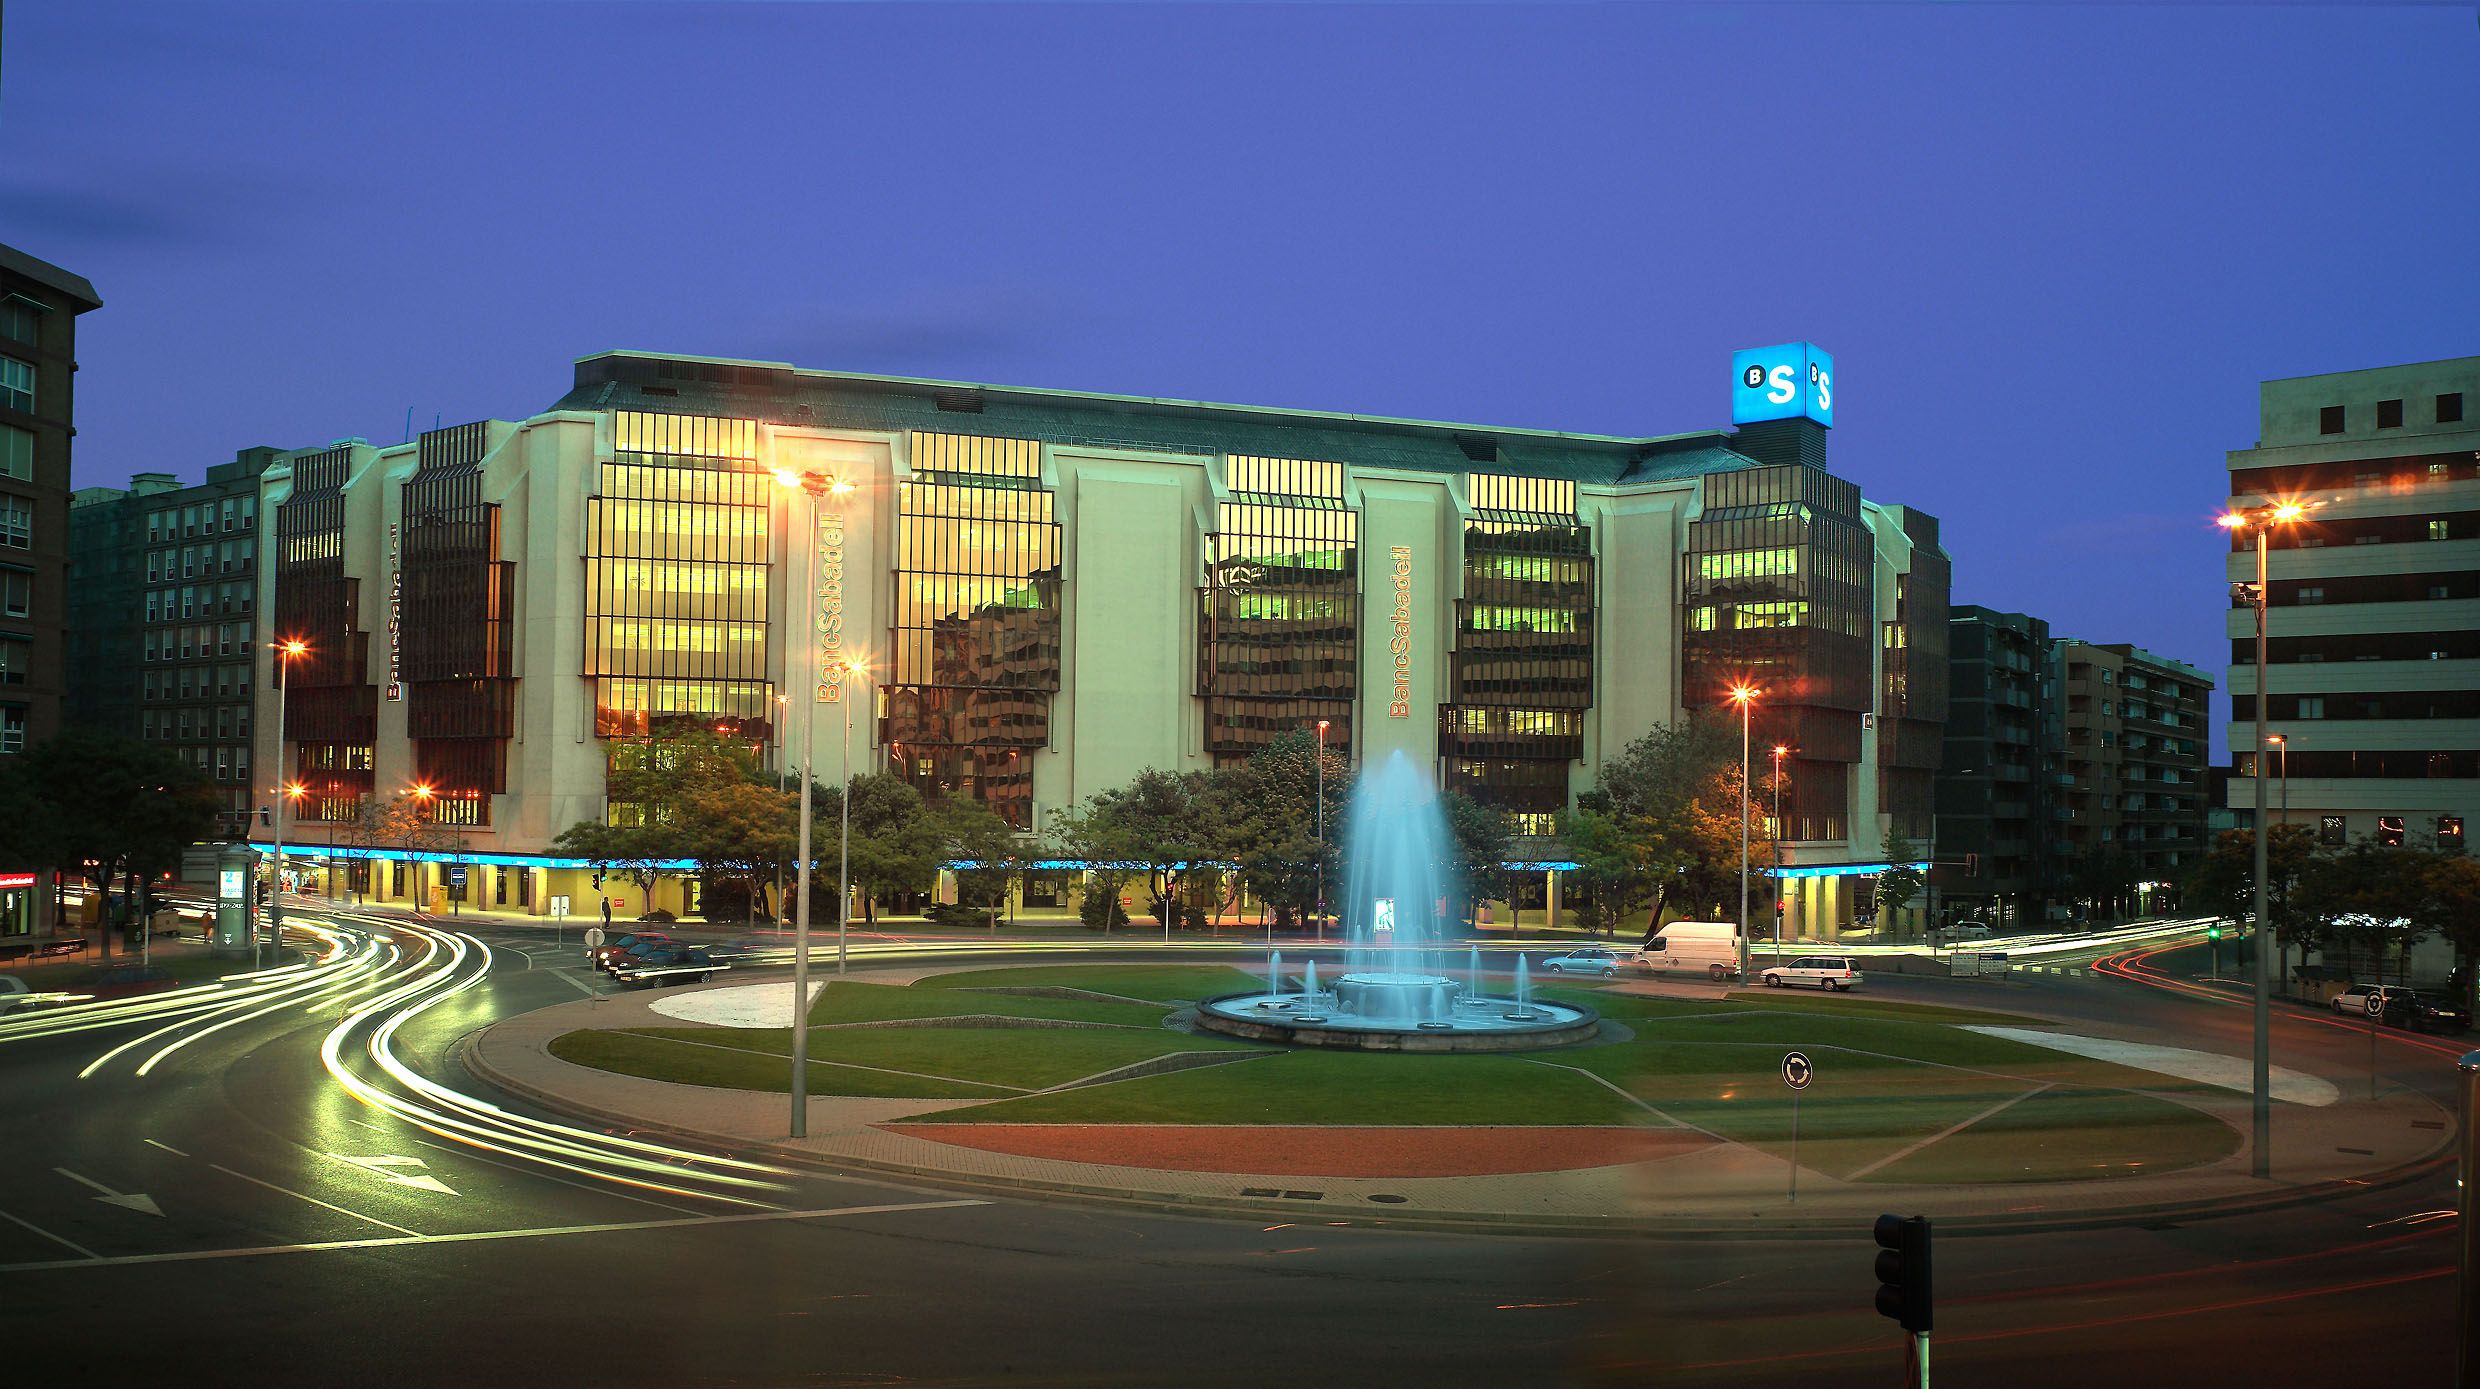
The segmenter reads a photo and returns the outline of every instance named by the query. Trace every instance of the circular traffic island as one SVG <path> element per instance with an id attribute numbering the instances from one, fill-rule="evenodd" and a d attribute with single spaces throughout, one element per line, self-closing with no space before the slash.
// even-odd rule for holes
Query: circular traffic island
<path id="1" fill-rule="evenodd" d="M 1275 993 L 1255 992 L 1220 995 L 1197 1004 L 1195 1020 L 1199 1029 L 1248 1040 L 1329 1049 L 1418 1053 L 1480 1053 L 1528 1051 L 1575 1045 L 1600 1035 L 1600 1015 L 1590 1007 L 1486 995 L 1446 976 L 1387 971 L 1341 974 L 1327 990 Z"/>

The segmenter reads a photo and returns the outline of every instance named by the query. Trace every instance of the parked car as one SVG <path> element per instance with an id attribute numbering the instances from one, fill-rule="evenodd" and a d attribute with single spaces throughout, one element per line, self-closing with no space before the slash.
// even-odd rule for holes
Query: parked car
<path id="1" fill-rule="evenodd" d="M 1736 925 L 1728 922 L 1700 922 L 1680 920 L 1659 927 L 1648 937 L 1634 961 L 1646 970 L 1702 970 L 1718 982 L 1738 973 L 1740 941 Z"/>
<path id="2" fill-rule="evenodd" d="M 603 945 L 589 948 L 589 961 L 597 968 L 609 969 L 613 960 L 641 944 L 670 943 L 672 939 L 668 934 L 657 932 L 632 932 L 609 938 Z"/>
<path id="3" fill-rule="evenodd" d="M 646 948 L 632 953 L 616 962 L 611 971 L 615 980 L 627 985 L 655 987 L 706 981 L 713 973 L 730 969 L 729 965 L 715 961 L 704 948 L 665 945 Z"/>
<path id="4" fill-rule="evenodd" d="M 1838 956 L 1810 956 L 1794 958 L 1786 963 L 1765 968 L 1759 976 L 1769 987 L 1810 986 L 1837 991 L 1847 991 L 1860 985 L 1863 977 L 1854 958 Z"/>
<path id="5" fill-rule="evenodd" d="M 1597 974 L 1606 977 L 1614 976 L 1620 968 L 1634 964 L 1634 957 L 1604 947 L 1583 947 L 1543 961 L 1540 967 L 1543 971 L 1553 973 Z"/>
<path id="6" fill-rule="evenodd" d="M 2420 1032 L 2464 1032 L 2471 1026 L 2470 1011 L 2440 994 L 2415 990 L 2404 986 L 2352 985 L 2331 1001 L 2336 1012 L 2355 1017 L 2376 1016 L 2383 1024 Z"/>
<path id="7" fill-rule="evenodd" d="M 1958 921 L 1950 928 L 1948 935 L 1950 939 L 1958 941 L 1975 941 L 1988 939 L 1992 933 L 1987 923 L 1978 921 Z"/>

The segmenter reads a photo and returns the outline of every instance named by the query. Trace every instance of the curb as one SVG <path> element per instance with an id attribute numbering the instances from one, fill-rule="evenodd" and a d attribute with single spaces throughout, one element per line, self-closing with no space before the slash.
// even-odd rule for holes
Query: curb
<path id="1" fill-rule="evenodd" d="M 1035 1199 L 1051 1198 L 1179 1216 L 1247 1220 L 1307 1214 L 1306 1203 L 1147 1192 L 1118 1187 L 974 1174 L 875 1159 L 825 1155 L 772 1142 L 747 1140 L 594 1106 L 508 1075 L 484 1060 L 478 1039 L 487 1027 L 459 1038 L 451 1052 L 483 1083 L 557 1113 L 638 1133 L 651 1133 L 825 1175 L 896 1178 L 935 1189 Z M 1857 1216 L 1828 1220 L 1728 1221 L 1689 1217 L 1547 1217 L 1506 1211 L 1343 1215 L 1340 1223 L 1360 1228 L 1532 1238 L 1621 1238 L 1647 1241 L 1856 1240 L 1861 1233 Z M 1998 1236 L 2069 1232 L 2228 1218 L 2308 1205 L 2405 1185 L 2452 1164 L 2449 1139 L 2418 1159 L 2363 1177 L 2334 1179 L 2288 1191 L 2119 1207 L 2073 1213 L 1939 1217 L 1941 1233 Z"/>

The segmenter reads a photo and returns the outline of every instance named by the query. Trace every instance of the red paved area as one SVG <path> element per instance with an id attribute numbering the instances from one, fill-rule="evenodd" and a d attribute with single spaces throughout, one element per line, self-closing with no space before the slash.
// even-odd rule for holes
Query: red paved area
<path id="1" fill-rule="evenodd" d="M 1366 1177 L 1448 1177 L 1556 1171 L 1656 1160 L 1705 1147 L 1713 1140 L 1685 1130 L 1602 1127 L 1367 1127 L 1046 1125 L 896 1123 L 878 1126 L 887 1131 L 952 1145 L 1019 1156 L 1148 1169 L 1295 1176 Z"/>

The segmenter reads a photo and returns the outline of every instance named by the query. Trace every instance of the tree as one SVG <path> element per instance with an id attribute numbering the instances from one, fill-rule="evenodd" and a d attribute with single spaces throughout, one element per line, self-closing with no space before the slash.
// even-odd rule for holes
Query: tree
<path id="1" fill-rule="evenodd" d="M 1480 803 L 1461 792 L 1449 790 L 1441 795 L 1440 810 L 1448 828 L 1450 861 L 1444 866 L 1462 887 L 1460 919 L 1470 926 L 1475 902 L 1508 891 L 1508 875 L 1504 867 L 1514 824 L 1506 811 Z"/>
<path id="2" fill-rule="evenodd" d="M 617 826 L 595 821 L 580 821 L 560 833 L 549 846 L 554 854 L 586 860 L 602 874 L 620 874 L 638 886 L 642 899 L 650 901 L 653 887 L 664 870 L 660 864 L 684 857 L 682 837 L 674 828 L 636 825 Z"/>
<path id="3" fill-rule="evenodd" d="M 1004 818 L 978 802 L 956 800 L 927 810 L 915 830 L 930 849 L 934 863 L 968 865 L 957 868 L 958 906 L 986 909 L 993 930 L 997 927 L 1000 909 L 1008 898 L 1010 883 L 1024 865 L 1015 830 Z"/>
<path id="4" fill-rule="evenodd" d="M 359 817 L 347 831 L 348 840 L 363 848 L 400 851 L 409 864 L 421 853 L 442 851 L 453 842 L 454 832 L 428 819 L 429 801 L 402 792 L 383 803 L 364 797 Z"/>
<path id="5" fill-rule="evenodd" d="M 902 776 L 875 772 L 854 777 L 843 791 L 851 800 L 850 882 L 861 889 L 865 919 L 874 918 L 875 902 L 883 895 L 926 892 L 934 885 L 938 862 L 935 842 L 921 830 L 926 808 L 918 790 Z M 827 829 L 822 846 L 815 840 L 813 850 L 822 865 L 830 867 L 837 863 L 840 804 L 835 790 L 827 792 L 824 805 L 812 812 Z"/>
<path id="6" fill-rule="evenodd" d="M 1224 854 L 1239 866 L 1241 882 L 1272 910 L 1277 928 L 1289 930 L 1315 911 L 1322 885 L 1331 889 L 1338 877 L 1336 844 L 1340 838 L 1350 786 L 1350 765 L 1338 750 L 1327 748 L 1322 782 L 1325 797 L 1324 840 L 1319 840 L 1319 743 L 1311 731 L 1295 730 L 1282 735 L 1241 764 L 1208 774 L 1208 793 L 1215 801 L 1214 819 L 1228 830 Z"/>
<path id="7" fill-rule="evenodd" d="M 1724 717 L 1709 713 L 1681 725 L 1658 726 L 1600 765 L 1595 788 L 1579 797 L 1577 809 L 1561 817 L 1561 833 L 1580 866 L 1577 876 L 1593 917 L 1617 920 L 1651 900 L 1650 928 L 1674 910 L 1717 909 L 1735 891 L 1741 866 L 1742 810 L 1757 814 L 1756 796 L 1744 798 L 1737 732 Z M 1772 863 L 1771 841 L 1750 833 L 1748 862 L 1752 870 Z"/>
<path id="8" fill-rule="evenodd" d="M 796 857 L 797 798 L 792 792 L 745 782 L 714 782 L 695 789 L 679 804 L 682 814 L 676 837 L 683 856 L 699 863 L 702 905 L 709 921 L 751 914 L 753 904 L 763 900 L 763 884 L 776 868 Z"/>
<path id="9" fill-rule="evenodd" d="M 1891 931 L 1895 924 L 1895 918 L 1924 888 L 1926 874 L 1914 865 L 1920 861 L 1919 849 L 1899 832 L 1890 828 L 1882 843 L 1881 852 L 1888 867 L 1878 874 L 1875 895 L 1881 918 L 1881 930 Z"/>
<path id="10" fill-rule="evenodd" d="M 2070 894 L 2086 902 L 2095 918 L 2115 917 L 2121 903 L 2133 895 L 2140 873 L 2139 865 L 2133 857 L 2112 846 L 2095 845 L 2069 861 L 2066 875 Z"/>
<path id="11" fill-rule="evenodd" d="M 50 851 L 27 861 L 56 862 L 77 869 L 104 893 L 122 873 L 177 863 L 181 849 L 213 833 L 218 813 L 217 794 L 202 772 L 170 753 L 114 734 L 79 729 L 59 734 L 27 751 L 9 798 L 23 802 L 0 823 L 18 844 Z M 112 953 L 109 928 L 103 932 L 102 953 Z"/>
<path id="12" fill-rule="evenodd" d="M 2180 883 L 2180 898 L 2186 909 L 2234 920 L 2247 920 L 2254 915 L 2254 835 L 2249 830 L 2230 830 L 2217 837 L 2205 854 L 2189 863 Z M 2292 891 L 2300 875 L 2318 852 L 2313 832 L 2305 826 L 2276 825 L 2268 845 L 2268 889 L 2270 912 L 2281 957 L 2277 964 L 2280 977 L 2289 979 L 2288 953 L 2293 945 L 2300 946 L 2303 956 L 2322 942 L 2322 924 L 2303 917 L 2292 905 Z"/>
<path id="13" fill-rule="evenodd" d="M 2425 883 L 2430 863 L 2428 852 L 2378 844 L 2364 837 L 2335 852 L 2319 856 L 2302 871 L 2294 893 L 2295 906 L 2302 916 L 2352 953 L 2367 951 L 2372 958 L 2376 981 L 2382 982 L 2384 952 L 2397 942 L 2406 952 L 2412 942 L 2436 927 Z"/>
<path id="14" fill-rule="evenodd" d="M 1227 819 L 1227 799 L 1212 794 L 1209 779 L 1200 773 L 1174 773 L 1148 769 L 1124 787 L 1096 794 L 1065 822 L 1062 833 L 1074 855 L 1092 863 L 1115 863 L 1147 876 L 1152 908 L 1167 932 L 1184 914 L 1201 921 L 1202 913 L 1182 907 L 1194 882 L 1226 863 L 1234 835 Z"/>

